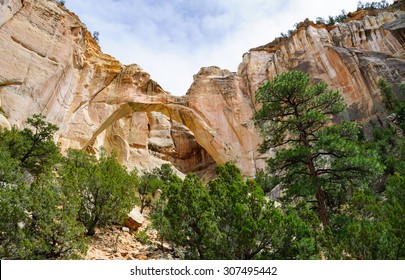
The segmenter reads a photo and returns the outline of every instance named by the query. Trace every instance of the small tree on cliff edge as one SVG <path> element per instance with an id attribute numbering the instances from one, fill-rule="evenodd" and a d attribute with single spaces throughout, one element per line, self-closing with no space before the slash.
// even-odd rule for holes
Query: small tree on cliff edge
<path id="1" fill-rule="evenodd" d="M 276 182 L 281 182 L 286 191 L 286 198 L 303 198 L 310 202 L 315 197 L 317 212 L 324 226 L 329 226 L 328 209 L 335 209 L 344 201 L 353 188 L 369 183 L 377 174 L 381 173 L 382 168 L 377 159 L 376 153 L 372 151 L 366 151 L 358 142 L 358 129 L 354 123 L 347 123 L 332 125 L 328 125 L 331 121 L 332 116 L 341 112 L 346 108 L 338 91 L 328 90 L 325 82 L 311 85 L 309 75 L 299 71 L 289 71 L 278 76 L 271 81 L 265 82 L 256 93 L 257 101 L 263 106 L 254 116 L 255 124 L 259 127 L 264 140 L 261 148 L 262 152 L 272 148 L 276 148 L 276 156 L 268 159 L 269 172 L 273 174 Z"/>

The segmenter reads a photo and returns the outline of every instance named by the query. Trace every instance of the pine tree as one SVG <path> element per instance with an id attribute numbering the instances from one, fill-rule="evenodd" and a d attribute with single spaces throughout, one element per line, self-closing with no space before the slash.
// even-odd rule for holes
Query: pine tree
<path id="1" fill-rule="evenodd" d="M 359 131 L 354 123 L 331 124 L 332 117 L 344 110 L 345 106 L 339 92 L 327 89 L 327 85 L 323 82 L 311 85 L 309 75 L 299 71 L 288 71 L 263 84 L 256 93 L 256 99 L 262 106 L 254 116 L 255 123 L 259 127 L 264 140 L 261 148 L 262 152 L 275 148 L 275 156 L 268 159 L 269 172 L 275 176 L 277 182 L 281 183 L 286 192 L 287 198 L 294 199 L 302 198 L 308 201 L 315 199 L 317 212 L 325 228 L 329 226 L 328 213 L 328 207 L 331 209 L 335 208 L 345 201 L 347 196 L 353 193 L 353 189 L 369 183 L 375 176 L 382 172 L 382 167 L 379 163 L 375 152 L 367 150 L 360 145 L 358 137 Z"/>

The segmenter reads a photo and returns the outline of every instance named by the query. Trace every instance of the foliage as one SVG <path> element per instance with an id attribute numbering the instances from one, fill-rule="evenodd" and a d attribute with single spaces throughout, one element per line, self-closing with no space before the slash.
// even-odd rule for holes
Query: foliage
<path id="1" fill-rule="evenodd" d="M 347 18 L 347 14 L 344 9 L 343 11 L 342 9 L 341 14 L 340 14 L 336 16 L 329 16 L 328 19 L 324 20 L 326 19 L 320 17 L 316 18 L 316 24 L 324 24 L 333 26 L 334 25 L 338 23 L 340 23 L 344 22 Z"/>
<path id="2" fill-rule="evenodd" d="M 293 31 L 295 30 L 291 29 L 287 31 L 287 34 L 283 33 L 280 33 L 281 38 L 285 39 L 290 37 L 295 32 Z"/>
<path id="3" fill-rule="evenodd" d="M 383 97 L 383 102 L 385 107 L 388 111 L 393 113 L 392 118 L 393 116 L 392 122 L 400 127 L 405 132 L 405 101 L 398 98 L 394 92 L 390 84 L 384 80 L 380 79 L 378 82 L 378 85 L 382 93 Z M 405 91 L 404 85 L 400 85 L 400 94 L 403 99 Z"/>
<path id="4" fill-rule="evenodd" d="M 388 225 L 388 229 L 390 234 L 390 239 L 394 246 L 392 246 L 393 252 L 392 259 L 405 259 L 405 177 L 396 174 L 391 176 L 388 182 L 387 187 L 386 194 L 387 200 L 383 207 L 383 218 Z"/>
<path id="5" fill-rule="evenodd" d="M 279 228 L 279 233 L 273 237 L 272 244 L 272 249 L 264 252 L 260 257 L 262 259 L 286 259 L 290 260 L 299 259 L 320 259 L 327 251 L 327 245 L 326 236 L 320 225 L 320 221 L 316 214 L 308 208 L 308 205 L 301 203 L 295 207 L 287 206 L 283 207 L 283 217 L 280 221 Z"/>
<path id="6" fill-rule="evenodd" d="M 73 200 L 62 191 L 57 179 L 51 173 L 35 180 L 31 186 L 25 184 L 0 188 L 2 198 L 0 210 L 2 217 L 0 224 L 2 238 L 0 254 L 2 258 L 23 259 L 79 259 L 85 251 L 86 247 L 86 241 L 84 238 L 84 227 L 76 221 L 78 202 Z"/>
<path id="7" fill-rule="evenodd" d="M 158 177 L 150 173 L 147 173 L 141 177 L 140 181 L 137 188 L 138 192 L 138 196 L 141 204 L 140 211 L 142 214 L 145 208 L 146 207 L 151 207 L 153 199 L 154 196 L 157 190 L 162 188 L 163 184 L 163 181 Z"/>
<path id="8" fill-rule="evenodd" d="M 169 164 L 163 164 L 160 168 L 156 168 L 150 172 L 145 173 L 138 181 L 136 184 L 137 191 L 141 206 L 140 213 L 143 213 L 145 207 L 151 208 L 154 201 L 154 197 L 155 197 L 158 191 L 162 191 L 166 185 L 170 184 L 170 182 L 174 181 L 178 181 L 181 179 L 176 175 L 175 175 Z M 136 174 L 133 174 L 134 179 Z"/>
<path id="9" fill-rule="evenodd" d="M 153 216 L 152 219 L 154 226 L 159 232 L 162 238 L 175 243 L 178 246 L 187 248 L 187 258 L 195 258 L 210 259 L 212 255 L 212 239 L 216 237 L 211 235 L 212 229 L 215 230 L 215 225 L 212 223 L 214 216 L 212 209 L 212 204 L 207 191 L 200 180 L 193 174 L 188 174 L 183 182 L 173 183 L 167 186 L 161 197 L 161 202 L 160 206 Z"/>
<path id="10" fill-rule="evenodd" d="M 33 115 L 33 117 L 27 119 L 27 124 L 31 126 L 32 130 L 28 128 L 21 130 L 14 126 L 11 130 L 3 130 L 0 134 L 0 145 L 9 152 L 11 157 L 19 161 L 19 166 L 27 171 L 33 176 L 37 176 L 47 170 L 60 160 L 60 155 L 59 148 L 53 141 L 53 135 L 58 130 L 57 126 L 45 121 L 45 117 L 41 115 Z"/>
<path id="11" fill-rule="evenodd" d="M 9 152 L 8 149 L 0 144 L 0 188 L 5 187 L 6 187 L 11 184 L 17 184 L 23 180 L 23 174 L 19 165 L 19 161 L 13 158 L 12 157 Z M 0 136 L 2 132 L 0 130 Z"/>
<path id="12" fill-rule="evenodd" d="M 270 82 L 269 81 L 262 84 L 256 93 L 257 102 L 261 103 L 262 107 L 255 115 L 255 122 L 261 129 L 261 133 L 265 140 L 260 150 L 264 151 L 272 147 L 277 147 L 298 142 L 300 142 L 301 132 L 306 129 L 308 130 L 308 141 L 311 142 L 316 140 L 314 133 L 330 121 L 330 114 L 335 114 L 340 112 L 345 108 L 339 93 L 332 91 L 326 91 L 326 84 L 320 83 L 312 86 L 308 75 L 299 71 L 289 71 L 278 76 Z M 286 135 L 290 131 L 294 133 Z M 268 132 L 273 132 L 270 136 Z"/>
<path id="13" fill-rule="evenodd" d="M 386 168 L 383 176 L 369 186 L 355 192 L 348 204 L 341 206 L 333 218 L 332 227 L 335 238 L 336 249 L 340 250 L 342 258 L 361 259 L 405 259 L 403 245 L 405 234 L 404 221 L 405 197 L 404 192 L 405 188 L 403 174 L 405 168 L 404 147 L 405 141 L 403 137 L 402 120 L 404 103 L 394 91 L 391 85 L 382 79 L 377 82 L 383 95 L 383 102 L 389 117 L 376 123 L 372 123 L 372 141 L 368 144 L 371 149 L 376 149 Z M 377 191 L 376 193 L 371 187 Z"/>
<path id="14" fill-rule="evenodd" d="M 262 189 L 253 181 L 243 179 L 238 168 L 230 163 L 217 166 L 217 177 L 205 185 L 194 175 L 189 173 L 183 181 L 172 182 L 164 191 L 152 218 L 154 227 L 158 230 L 161 237 L 186 250 L 185 257 L 191 259 L 244 259 L 279 258 L 293 259 L 298 257 L 309 258 L 318 258 L 320 254 L 320 248 L 316 243 L 313 227 L 305 227 L 304 221 L 292 210 L 285 214 L 279 209 L 275 208 L 273 202 L 265 200 Z M 291 247 L 283 248 L 287 245 Z"/>
<path id="15" fill-rule="evenodd" d="M 63 179 L 64 189 L 69 189 L 77 194 L 80 203 L 80 207 L 78 213 L 78 219 L 86 228 L 86 235 L 95 235 L 95 227 L 102 227 L 115 222 L 121 223 L 133 206 L 135 192 L 131 181 L 131 177 L 123 166 L 118 163 L 114 155 L 108 156 L 103 152 L 99 160 L 92 156 L 84 152 L 75 150 L 69 150 L 61 172 Z"/>
<path id="16" fill-rule="evenodd" d="M 383 0 L 379 2 L 369 2 L 363 3 L 362 1 L 358 1 L 357 4 L 357 9 L 384 9 L 388 7 L 389 7 L 389 3 L 385 0 Z"/>
<path id="17" fill-rule="evenodd" d="M 300 197 L 311 202 L 315 198 L 317 211 L 324 226 L 328 226 L 327 207 L 332 210 L 344 202 L 347 194 L 353 193 L 352 189 L 369 183 L 382 169 L 375 152 L 366 149 L 358 143 L 359 132 L 354 123 L 348 123 L 329 125 L 333 114 L 341 113 L 345 107 L 339 92 L 328 90 L 325 82 L 311 85 L 309 75 L 299 71 L 288 71 L 263 84 L 256 93 L 256 100 L 261 103 L 262 107 L 255 115 L 255 123 L 259 128 L 264 140 L 260 151 L 277 148 L 275 157 L 268 159 L 269 173 L 275 175 L 276 181 L 281 182 L 283 187 L 287 192 L 286 198 L 294 200 Z"/>
<path id="18" fill-rule="evenodd" d="M 378 151 L 382 161 L 386 167 L 384 178 L 397 172 L 398 174 L 405 175 L 404 171 L 405 169 L 405 140 L 403 136 L 405 125 L 405 101 L 401 98 L 404 94 L 404 90 L 403 86 L 399 86 L 399 92 L 395 93 L 391 85 L 387 82 L 383 80 L 379 80 L 378 83 L 380 89 L 383 97 L 383 103 L 388 113 L 388 117 L 382 120 L 381 119 L 376 123 L 371 121 L 372 129 L 372 142 L 369 144 Z"/>
<path id="19" fill-rule="evenodd" d="M 360 191 L 355 193 L 347 206 L 347 209 L 341 209 L 341 213 L 336 216 L 333 222 L 336 237 L 337 245 L 344 252 L 343 257 L 354 259 L 405 259 L 405 248 L 404 244 L 405 238 L 405 228 L 404 224 L 405 220 L 405 178 L 397 175 L 391 177 L 388 183 L 386 193 L 386 198 L 369 191 Z"/>
<path id="20" fill-rule="evenodd" d="M 356 191 L 347 205 L 341 208 L 339 213 L 334 216 L 332 222 L 332 227 L 334 230 L 336 242 L 336 248 L 340 250 L 342 258 L 357 259 L 377 259 L 383 256 L 387 249 L 387 235 L 384 227 L 375 216 L 381 216 L 375 212 L 380 210 L 378 198 L 370 192 Z"/>
<path id="21" fill-rule="evenodd" d="M 271 245 L 272 237 L 279 229 L 278 225 L 282 216 L 281 212 L 275 209 L 272 202 L 267 202 L 264 197 L 263 191 L 255 182 L 250 180 L 244 181 L 238 168 L 232 164 L 227 163 L 217 167 L 217 177 L 208 183 L 209 194 L 213 203 L 215 216 L 215 221 L 220 234 L 218 237 L 219 244 L 215 248 L 216 255 L 226 259 L 252 259 L 262 251 Z"/>
<path id="22" fill-rule="evenodd" d="M 98 31 L 94 31 L 92 35 L 94 39 L 97 43 L 99 43 L 99 39 L 100 33 Z"/>
<path id="23" fill-rule="evenodd" d="M 133 179 L 123 166 L 118 163 L 114 155 L 108 156 L 103 152 L 99 160 L 92 156 L 80 151 L 70 150 L 66 158 L 62 158 L 58 148 L 53 142 L 53 134 L 58 130 L 56 126 L 45 121 L 44 117 L 40 115 L 35 115 L 26 121 L 33 128 L 21 130 L 14 127 L 10 130 L 0 130 L 0 213 L 2 217 L 0 223 L 0 258 L 23 259 L 69 259 L 80 258 L 85 251 L 87 240 L 85 235 L 93 235 L 96 227 L 101 227 L 116 222 L 121 222 L 133 205 L 134 193 Z"/>
<path id="24" fill-rule="evenodd" d="M 26 184 L 14 182 L 6 184 L 3 183 L 0 189 L 0 213 L 1 217 L 0 222 L 0 259 L 21 258 L 28 255 L 23 248 L 24 237 L 24 233 L 21 228 L 27 218 L 26 209 L 25 209 L 27 202 L 30 199 L 26 195 L 28 189 Z M 2 164 L 1 168 L 5 165 L 2 158 L 1 160 Z"/>
<path id="25" fill-rule="evenodd" d="M 53 164 L 57 162 L 60 156 L 58 147 L 52 143 L 53 135 L 57 128 L 53 125 L 44 121 L 43 116 L 35 115 L 27 121 L 34 127 L 34 131 L 26 129 L 21 131 L 14 127 L 10 130 L 4 130 L 0 131 L 0 188 L 0 214 L 2 218 L 0 222 L 0 257 L 12 259 L 66 259 L 79 258 L 85 249 L 84 228 L 76 221 L 77 213 L 77 200 L 73 200 L 73 194 L 63 191 L 58 178 L 52 173 Z"/>
<path id="26" fill-rule="evenodd" d="M 278 183 L 274 183 L 273 176 L 270 175 L 263 170 L 258 170 L 254 179 L 258 186 L 260 186 L 265 194 L 267 194 L 271 192 L 272 190 Z"/>
<path id="27" fill-rule="evenodd" d="M 149 238 L 149 236 L 147 234 L 147 229 L 141 231 L 139 231 L 134 234 L 136 240 L 140 242 L 140 243 L 144 245 L 150 243 Z"/>

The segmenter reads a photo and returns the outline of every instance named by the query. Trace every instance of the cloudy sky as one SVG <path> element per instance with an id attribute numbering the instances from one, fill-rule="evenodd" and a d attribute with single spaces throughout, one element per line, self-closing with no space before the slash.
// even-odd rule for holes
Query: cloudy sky
<path id="1" fill-rule="evenodd" d="M 66 7 L 77 14 L 86 25 L 91 32 L 98 31 L 100 44 L 103 51 L 115 57 L 123 63 L 128 64 L 136 63 L 146 71 L 166 90 L 175 95 L 184 95 L 192 82 L 193 75 L 197 73 L 201 67 L 215 65 L 235 72 L 242 59 L 242 55 L 250 49 L 270 42 L 282 32 L 286 34 L 289 29 L 293 29 L 294 24 L 307 18 L 314 20 L 318 17 L 326 18 L 330 15 L 339 15 L 343 9 L 347 12 L 356 10 L 358 0 L 210 0 L 66 0 Z"/>

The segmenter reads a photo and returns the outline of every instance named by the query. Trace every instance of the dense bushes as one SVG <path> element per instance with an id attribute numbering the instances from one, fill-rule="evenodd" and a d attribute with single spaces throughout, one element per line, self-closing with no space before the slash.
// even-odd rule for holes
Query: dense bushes
<path id="1" fill-rule="evenodd" d="M 133 207 L 135 195 L 135 188 L 131 181 L 133 179 L 123 166 L 119 164 L 113 155 L 109 156 L 103 153 L 98 160 L 93 156 L 81 151 L 73 150 L 69 150 L 62 166 L 60 174 L 62 183 L 64 189 L 74 193 L 79 203 L 78 220 L 85 226 L 87 235 L 94 235 L 96 228 L 105 226 L 112 223 L 122 223 L 126 216 Z"/>
<path id="2" fill-rule="evenodd" d="M 102 154 L 99 160 L 83 152 L 74 150 L 69 151 L 66 157 L 62 157 L 57 146 L 53 143 L 53 135 L 57 127 L 45 121 L 43 116 L 35 115 L 27 121 L 33 128 L 21 130 L 14 127 L 10 130 L 0 130 L 0 217 L 0 258 L 13 259 L 71 259 L 82 258 L 86 250 L 87 236 L 94 234 L 95 228 L 105 226 L 116 222 L 121 223 L 124 217 L 134 204 L 135 190 L 132 183 L 133 179 L 123 166 L 119 164 L 113 155 Z"/>
<path id="3" fill-rule="evenodd" d="M 56 163 L 60 160 L 60 155 L 58 146 L 53 141 L 53 136 L 58 128 L 54 125 L 45 121 L 44 116 L 39 115 L 35 115 L 31 118 L 28 118 L 27 123 L 31 128 L 27 128 L 20 130 L 13 126 L 10 130 L 1 130 L 0 137 L 0 146 L 3 150 L 4 153 L 8 153 L 13 160 L 17 162 L 22 171 L 26 171 L 33 176 L 37 176 L 48 171 Z"/>
<path id="4" fill-rule="evenodd" d="M 165 240 L 184 250 L 184 257 L 188 259 L 242 259 L 275 258 L 293 259 L 300 258 L 319 258 L 319 247 L 315 232 L 319 232 L 319 227 L 306 224 L 305 220 L 293 209 L 284 212 L 274 206 L 274 202 L 266 200 L 262 189 L 254 181 L 243 179 L 238 168 L 232 164 L 228 163 L 217 167 L 217 177 L 206 184 L 194 175 L 189 173 L 183 181 L 172 181 L 165 187 L 160 202 L 160 207 L 157 207 L 153 217 L 153 224 Z M 317 217 L 313 216 L 314 224 L 319 224 Z"/>

